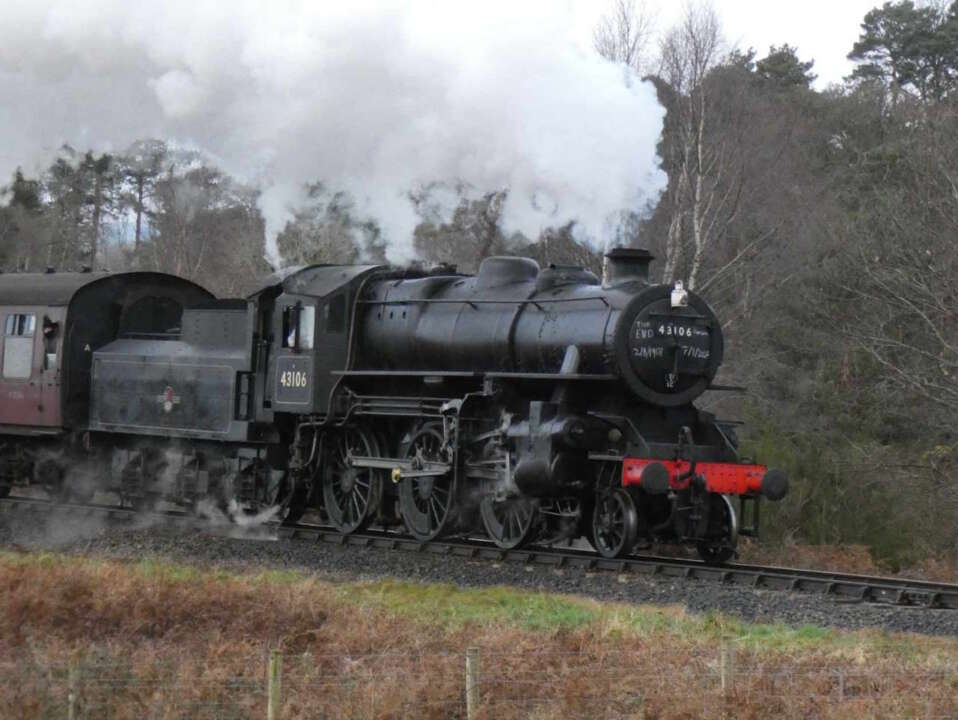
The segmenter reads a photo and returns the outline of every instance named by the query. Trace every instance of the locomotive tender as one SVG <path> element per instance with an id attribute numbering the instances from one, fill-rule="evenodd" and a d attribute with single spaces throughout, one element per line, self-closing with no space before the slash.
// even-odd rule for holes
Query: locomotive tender
<path id="1" fill-rule="evenodd" d="M 649 282 L 649 252 L 618 247 L 607 254 L 604 282 L 583 267 L 540 267 L 529 258 L 488 257 L 473 277 L 442 267 L 430 272 L 370 265 L 294 267 L 274 276 L 246 300 L 217 300 L 187 280 L 153 273 L 0 275 L 0 308 L 5 324 L 0 402 L 0 494 L 25 478 L 62 497 L 89 497 L 95 489 L 116 491 L 124 502 L 138 504 L 157 499 L 197 506 L 208 500 L 253 511 L 273 507 L 290 522 L 317 506 L 341 533 L 357 532 L 371 525 L 401 526 L 422 542 L 444 535 L 484 533 L 502 548 L 584 537 L 605 557 L 618 557 L 651 540 L 694 544 L 707 562 L 732 558 L 739 534 L 757 534 L 759 497 L 779 500 L 788 490 L 785 474 L 740 459 L 731 425 L 692 405 L 712 385 L 723 355 L 722 327 L 704 300 L 681 287 Z"/>

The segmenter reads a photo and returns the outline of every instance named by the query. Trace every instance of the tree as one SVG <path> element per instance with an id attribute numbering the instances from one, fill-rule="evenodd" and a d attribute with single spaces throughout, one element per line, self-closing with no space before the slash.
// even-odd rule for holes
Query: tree
<path id="1" fill-rule="evenodd" d="M 352 217 L 353 205 L 347 194 L 341 191 L 330 193 L 322 183 L 313 183 L 306 188 L 308 203 L 295 212 L 293 221 L 289 222 L 276 239 L 285 262 L 290 265 L 301 265 L 317 263 L 355 263 L 359 261 L 361 250 L 356 237 L 371 229 Z"/>
<path id="2" fill-rule="evenodd" d="M 955 90 L 958 79 L 958 0 L 947 10 L 938 5 L 916 6 L 912 0 L 904 0 L 896 3 L 889 2 L 867 13 L 862 24 L 862 33 L 847 57 L 859 63 L 851 78 L 862 80 L 879 80 L 892 88 L 893 92 L 903 91 L 916 94 L 921 100 L 940 100 Z"/>
<path id="3" fill-rule="evenodd" d="M 72 270 L 80 265 L 94 266 L 97 262 L 104 219 L 114 212 L 112 157 L 105 154 L 97 156 L 92 152 L 80 154 L 66 144 L 44 176 L 44 190 L 49 199 L 45 213 L 51 225 L 52 237 L 47 246 L 46 265 Z"/>
<path id="4" fill-rule="evenodd" d="M 0 206 L 0 262 L 5 268 L 17 271 L 27 271 L 41 263 L 50 241 L 49 223 L 45 214 L 46 208 L 43 201 L 44 189 L 43 184 L 40 180 L 28 179 L 19 168 L 15 172 L 11 183 L 5 188 L 0 188 L 0 198 L 7 198 L 8 204 L 4 207 Z"/>
<path id="5" fill-rule="evenodd" d="M 668 85 L 669 97 L 664 98 L 669 115 L 666 126 L 672 136 L 665 161 L 671 180 L 665 197 L 670 213 L 663 278 L 667 283 L 674 278 L 686 250 L 686 230 L 691 238 L 691 258 L 687 278 L 689 288 L 695 288 L 706 249 L 714 234 L 721 217 L 733 213 L 737 193 L 734 184 L 723 188 L 713 181 L 725 174 L 727 156 L 721 145 L 711 144 L 708 132 L 713 104 L 706 77 L 720 62 L 723 41 L 718 17 L 710 5 L 688 5 L 684 19 L 665 35 L 661 48 L 661 76 Z"/>
<path id="6" fill-rule="evenodd" d="M 427 263 L 456 265 L 466 272 L 475 271 L 483 259 L 493 255 L 507 254 L 512 244 L 502 231 L 501 221 L 507 195 L 506 191 L 492 192 L 477 198 L 471 198 L 460 193 L 459 201 L 450 218 L 444 219 L 428 208 L 428 189 L 412 198 L 423 219 L 414 232 L 414 247 Z"/>
<path id="7" fill-rule="evenodd" d="M 84 220 L 84 204 L 87 196 L 83 173 L 79 168 L 80 162 L 75 151 L 72 147 L 65 145 L 46 173 L 45 184 L 50 200 L 48 211 L 52 230 L 52 237 L 47 249 L 45 264 L 49 266 L 63 268 L 73 265 L 82 252 L 82 240 Z"/>
<path id="8" fill-rule="evenodd" d="M 517 245 L 512 252 L 518 255 L 531 257 L 537 261 L 542 268 L 553 264 L 583 267 L 590 270 L 598 276 L 602 277 L 603 254 L 586 244 L 575 239 L 573 222 L 561 227 L 544 229 L 537 242 Z"/>
<path id="9" fill-rule="evenodd" d="M 8 189 L 9 199 L 9 207 L 18 207 L 31 212 L 41 211 L 42 206 L 41 196 L 42 188 L 40 182 L 36 180 L 30 180 L 25 177 L 21 168 L 17 168 L 12 182 Z"/>
<path id="10" fill-rule="evenodd" d="M 254 278 L 269 271 L 263 257 L 264 247 L 264 223 L 256 205 L 257 191 L 238 182 L 214 167 L 208 166 L 197 153 L 183 153 L 172 159 L 181 161 L 185 169 L 181 171 L 177 162 L 171 162 L 162 178 L 155 184 L 154 199 L 156 207 L 153 232 L 142 241 L 142 264 L 154 270 L 172 273 L 195 280 L 218 294 L 232 295 L 246 291 Z"/>
<path id="11" fill-rule="evenodd" d="M 138 253 L 144 234 L 144 222 L 153 216 L 152 200 L 156 184 L 159 180 L 168 157 L 168 151 L 166 143 L 160 140 L 139 140 L 132 145 L 117 159 L 118 169 L 117 173 L 121 180 L 119 200 L 121 210 L 131 210 L 134 214 L 134 253 Z"/>
<path id="12" fill-rule="evenodd" d="M 104 154 L 96 157 L 91 151 L 84 156 L 80 170 L 86 176 L 87 196 L 84 203 L 90 207 L 88 251 L 89 255 L 89 266 L 94 269 L 97 265 L 97 260 L 100 244 L 102 225 L 105 214 L 113 213 L 113 200 L 112 193 L 114 180 L 113 169 L 113 159 L 110 155 Z"/>
<path id="13" fill-rule="evenodd" d="M 637 5 L 636 0 L 613 0 L 608 13 L 602 16 L 593 33 L 593 43 L 596 50 L 601 56 L 612 62 L 622 63 L 630 67 L 640 75 L 644 73 L 648 62 L 648 48 L 654 29 L 654 19 L 642 0 Z"/>
<path id="14" fill-rule="evenodd" d="M 779 47 L 771 46 L 768 55 L 755 63 L 755 71 L 758 77 L 765 81 L 769 82 L 781 87 L 799 87 L 808 88 L 817 77 L 811 70 L 814 64 L 814 60 L 803 62 L 798 58 L 797 50 L 786 43 Z"/>
<path id="15" fill-rule="evenodd" d="M 849 238 L 840 275 L 832 280 L 851 300 L 836 317 L 841 323 L 839 330 L 873 361 L 887 396 L 890 387 L 903 394 L 906 402 L 922 401 L 926 406 L 919 424 L 926 423 L 929 434 L 943 424 L 954 427 L 958 422 L 958 170 L 958 111 L 948 104 L 921 110 L 922 123 L 914 122 L 870 152 L 877 166 L 859 181 L 857 192 L 861 201 L 849 230 Z M 944 415 L 928 409 L 937 407 Z"/>

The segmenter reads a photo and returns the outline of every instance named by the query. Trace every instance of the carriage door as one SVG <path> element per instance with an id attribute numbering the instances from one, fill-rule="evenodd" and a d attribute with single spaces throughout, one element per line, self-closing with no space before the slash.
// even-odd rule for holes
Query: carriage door
<path id="1" fill-rule="evenodd" d="M 41 393 L 41 399 L 45 424 L 59 427 L 63 425 L 61 402 L 60 361 L 62 319 L 56 315 L 52 318 L 47 314 L 43 314 L 37 329 L 38 338 L 36 342 L 39 358 Z M 51 309 L 51 314 L 55 313 L 57 309 Z"/>
<path id="2" fill-rule="evenodd" d="M 42 382 L 35 349 L 37 314 L 30 312 L 13 312 L 5 315 L 0 386 L 3 390 L 0 394 L 0 424 L 39 426 L 51 424 L 47 419 L 42 396 Z"/>

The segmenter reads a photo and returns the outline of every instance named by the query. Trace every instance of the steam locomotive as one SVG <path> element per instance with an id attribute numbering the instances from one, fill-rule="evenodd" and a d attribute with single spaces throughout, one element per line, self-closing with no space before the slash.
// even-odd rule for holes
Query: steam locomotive
<path id="1" fill-rule="evenodd" d="M 582 267 L 548 266 L 520 257 L 488 257 L 473 277 L 444 266 L 431 271 L 370 265 L 319 265 L 283 270 L 244 300 L 221 300 L 185 279 L 156 273 L 0 275 L 0 314 L 4 319 L 0 404 L 0 495 L 19 484 L 37 484 L 59 499 L 89 500 L 96 491 L 109 491 L 134 507 L 161 500 L 198 508 L 212 503 L 254 513 L 270 507 L 289 523 L 316 507 L 343 534 L 373 526 L 400 527 L 423 543 L 445 535 L 485 535 L 503 549 L 586 537 L 604 557 L 620 557 L 651 541 L 693 544 L 708 563 L 732 558 L 739 535 L 757 534 L 760 497 L 779 501 L 787 492 L 786 475 L 740 458 L 733 427 L 692 404 L 713 382 L 724 352 L 721 326 L 707 303 L 681 286 L 650 283 L 649 252 L 618 247 L 607 254 L 603 280 Z"/>

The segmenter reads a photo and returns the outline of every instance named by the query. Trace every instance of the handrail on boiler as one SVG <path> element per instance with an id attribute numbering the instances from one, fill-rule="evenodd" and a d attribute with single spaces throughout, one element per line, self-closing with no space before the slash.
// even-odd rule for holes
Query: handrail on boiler
<path id="1" fill-rule="evenodd" d="M 609 303 L 603 296 L 595 296 L 591 297 L 556 298 L 542 299 L 485 299 L 481 300 L 469 299 L 436 299 L 414 298 L 399 300 L 359 300 L 356 304 L 375 305 L 443 304 L 451 304 L 468 305 L 474 308 L 481 304 L 495 304 L 518 305 L 530 304 L 538 307 L 543 304 L 576 302 L 597 300 L 607 307 L 611 307 Z"/>

